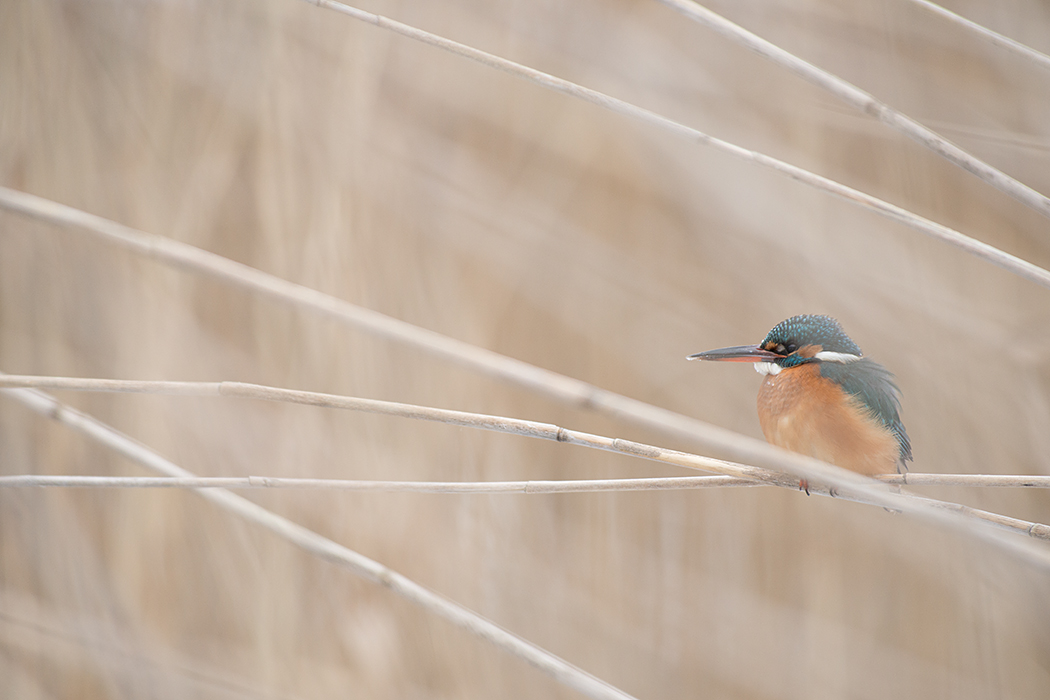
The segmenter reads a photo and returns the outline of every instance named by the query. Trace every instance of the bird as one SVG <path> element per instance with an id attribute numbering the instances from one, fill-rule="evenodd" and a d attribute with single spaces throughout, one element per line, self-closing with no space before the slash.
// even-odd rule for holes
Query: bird
<path id="1" fill-rule="evenodd" d="M 752 362 L 764 379 L 757 398 L 758 417 L 763 434 L 769 443 L 868 476 L 905 471 L 912 458 L 911 442 L 900 417 L 900 393 L 892 373 L 864 355 L 835 319 L 825 315 L 804 314 L 791 317 L 775 325 L 760 344 L 721 348 L 689 355 L 688 360 Z M 799 486 L 808 492 L 808 483 L 803 480 Z"/>

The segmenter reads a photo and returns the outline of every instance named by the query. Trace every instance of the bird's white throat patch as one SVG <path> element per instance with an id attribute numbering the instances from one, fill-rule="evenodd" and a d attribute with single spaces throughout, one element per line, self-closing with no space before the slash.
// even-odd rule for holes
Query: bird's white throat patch
<path id="1" fill-rule="evenodd" d="M 782 369 L 779 365 L 771 362 L 756 362 L 754 365 L 755 370 L 762 375 L 774 376 L 780 373 Z"/>
<path id="2" fill-rule="evenodd" d="M 848 353 L 842 353 L 826 351 L 822 351 L 815 354 L 814 358 L 822 361 L 826 361 L 842 363 L 847 363 L 857 361 L 862 359 L 860 356 Z"/>

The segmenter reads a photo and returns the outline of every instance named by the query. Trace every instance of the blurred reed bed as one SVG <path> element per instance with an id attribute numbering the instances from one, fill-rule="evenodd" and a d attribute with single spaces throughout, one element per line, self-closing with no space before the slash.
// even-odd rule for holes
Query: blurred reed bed
<path id="1" fill-rule="evenodd" d="M 502 73 L 301 2 L 220 3 L 10 3 L 0 11 L 0 183 L 201 248 L 382 314 L 670 410 L 757 437 L 753 372 L 705 372 L 682 359 L 697 349 L 757 340 L 777 321 L 798 312 L 830 313 L 900 380 L 919 472 L 1050 475 L 1046 290 L 997 267 L 791 180 Z M 1049 680 L 1046 575 L 980 544 L 884 510 L 769 488 L 535 496 L 298 492 L 277 489 L 248 493 L 252 500 L 413 579 L 638 697 L 1045 696 Z M 0 681 L 6 696 L 152 696 L 573 697 L 570 689 L 443 621 L 175 491 L 0 489 Z M 0 369 L 11 374 L 251 382 L 521 418 L 685 450 L 685 440 L 538 394 L 407 346 L 6 213 L 0 215 Z M 1050 262 L 1044 217 L 889 129 L 846 110 L 825 92 L 654 3 L 371 3 L 368 9 L 628 101 L 693 128 L 828 177 L 1046 268 Z M 193 397 L 63 394 L 64 399 L 201 475 L 445 481 L 544 480 L 684 475 L 619 456 L 461 429 L 304 407 Z M 717 3 L 708 6 L 768 40 L 848 80 L 1038 191 L 1047 193 L 1045 69 L 907 2 L 890 5 Z M 3 474 L 141 475 L 133 465 L 7 402 L 0 403 Z M 958 13 L 1044 51 L 1048 15 L 1038 3 L 952 6 Z M 939 487 L 923 492 L 1039 523 L 1049 519 L 1043 491 Z"/>

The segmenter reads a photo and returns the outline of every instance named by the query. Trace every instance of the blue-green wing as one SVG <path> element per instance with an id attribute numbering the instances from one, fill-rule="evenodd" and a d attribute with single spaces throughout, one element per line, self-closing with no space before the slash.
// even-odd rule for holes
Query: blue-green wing
<path id="1" fill-rule="evenodd" d="M 900 449 L 900 461 L 902 466 L 912 459 L 910 440 L 899 415 L 900 405 L 900 392 L 891 373 L 882 366 L 867 358 L 848 363 L 828 362 L 821 362 L 822 375 L 840 384 L 844 390 L 855 396 L 870 410 L 871 414 L 889 428 L 897 439 Z"/>

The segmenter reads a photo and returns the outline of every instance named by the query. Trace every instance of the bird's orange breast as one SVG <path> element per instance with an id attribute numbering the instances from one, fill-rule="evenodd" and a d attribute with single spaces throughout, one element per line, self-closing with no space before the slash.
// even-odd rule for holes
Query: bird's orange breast
<path id="1" fill-rule="evenodd" d="M 823 377 L 817 363 L 807 363 L 795 367 L 784 369 L 778 374 L 766 376 L 758 397 L 758 414 L 763 433 L 768 442 L 786 449 L 813 457 L 859 473 L 870 475 L 896 472 L 900 447 L 893 433 L 868 411 L 861 401 L 844 390 L 836 383 Z"/>

